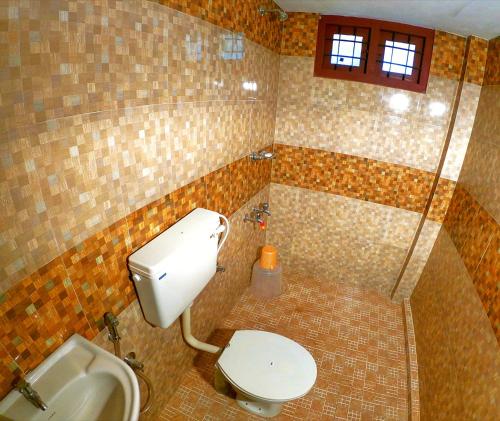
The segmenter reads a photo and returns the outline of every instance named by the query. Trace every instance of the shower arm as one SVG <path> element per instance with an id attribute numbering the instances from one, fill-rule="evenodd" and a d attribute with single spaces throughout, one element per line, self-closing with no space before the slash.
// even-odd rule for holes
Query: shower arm
<path id="1" fill-rule="evenodd" d="M 278 8 L 270 9 L 268 9 L 263 6 L 259 6 L 258 9 L 258 13 L 262 16 L 264 16 L 269 13 L 277 13 L 279 16 L 279 20 L 283 22 L 283 21 L 287 20 L 288 16 L 288 14 L 282 10 Z"/>

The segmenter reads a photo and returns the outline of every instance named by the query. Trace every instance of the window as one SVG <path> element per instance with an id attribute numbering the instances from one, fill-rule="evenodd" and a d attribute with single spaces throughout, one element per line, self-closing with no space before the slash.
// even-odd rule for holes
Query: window
<path id="1" fill-rule="evenodd" d="M 427 86 L 433 42 L 434 30 L 396 23 L 368 19 L 337 16 L 322 16 L 319 22 L 314 76 L 352 80 L 400 88 L 420 92 L 425 92 Z"/>
<path id="2" fill-rule="evenodd" d="M 223 60 L 242 60 L 244 57 L 244 38 L 242 33 L 232 33 L 230 34 L 223 34 L 221 38 L 221 49 L 220 54 Z"/>
<path id="3" fill-rule="evenodd" d="M 385 44 L 382 70 L 391 73 L 397 73 L 411 76 L 413 71 L 413 67 L 415 52 L 415 45 L 411 44 L 391 41 L 386 41 Z"/>
<path id="4" fill-rule="evenodd" d="M 331 64 L 359 67 L 361 62 L 361 53 L 363 40 L 362 36 L 339 34 L 334 34 L 333 39 L 331 57 Z"/>

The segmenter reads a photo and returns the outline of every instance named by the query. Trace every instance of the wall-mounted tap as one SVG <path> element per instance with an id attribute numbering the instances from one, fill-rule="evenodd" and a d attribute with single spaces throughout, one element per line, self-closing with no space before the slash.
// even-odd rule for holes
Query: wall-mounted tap
<path id="1" fill-rule="evenodd" d="M 106 312 L 104 315 L 104 322 L 109 332 L 108 336 L 111 341 L 115 342 L 120 340 L 121 339 L 118 333 L 117 327 L 119 323 L 119 322 L 115 315 L 110 312 Z"/>
<path id="2" fill-rule="evenodd" d="M 254 208 L 251 213 L 250 215 L 245 213 L 244 222 L 251 222 L 259 224 L 259 225 L 264 224 L 264 221 L 262 217 L 262 213 Z"/>
<path id="3" fill-rule="evenodd" d="M 268 214 L 266 215 L 271 216 L 271 213 L 269 209 L 269 203 L 265 202 L 264 202 L 260 204 L 261 208 L 255 208 L 254 206 L 253 210 L 254 212 L 258 212 Z"/>
<path id="4" fill-rule="evenodd" d="M 259 152 L 251 152 L 250 157 L 251 160 L 254 161 L 273 159 L 275 158 L 275 153 L 273 152 L 263 150 Z"/>
<path id="5" fill-rule="evenodd" d="M 21 378 L 15 385 L 15 388 L 31 403 L 36 407 L 44 411 L 49 407 L 43 402 L 40 396 L 25 379 Z"/>
<path id="6" fill-rule="evenodd" d="M 244 218 L 244 222 L 252 222 L 258 224 L 260 230 L 264 231 L 266 228 L 266 223 L 263 218 L 262 215 L 262 210 L 255 208 L 254 207 L 252 211 L 250 214 L 246 214 Z"/>
<path id="7" fill-rule="evenodd" d="M 135 371 L 136 370 L 141 370 L 141 372 L 144 368 L 144 364 L 136 359 L 136 355 L 135 352 L 130 352 L 124 357 L 124 361 Z"/>

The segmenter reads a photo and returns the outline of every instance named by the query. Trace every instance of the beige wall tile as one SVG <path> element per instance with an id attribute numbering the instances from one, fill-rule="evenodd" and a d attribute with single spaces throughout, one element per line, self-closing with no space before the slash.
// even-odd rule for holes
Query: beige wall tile
<path id="1" fill-rule="evenodd" d="M 266 240 L 276 246 L 287 270 L 311 273 L 322 278 L 349 283 L 381 291 L 387 295 L 394 283 L 420 217 L 417 213 L 364 201 L 273 183 L 271 185 L 270 202 L 273 213 Z"/>
<path id="2" fill-rule="evenodd" d="M 50 224 L 48 206 L 44 197 L 42 184 L 35 163 L 35 157 L 29 145 L 29 136 L 10 140 L 5 136 L 0 139 L 0 153 L 2 157 L 0 168 L 0 196 L 2 204 L 2 210 L 0 218 L 0 254 L 1 258 L 0 271 L 0 291 L 5 291 L 11 286 L 61 254 Z"/>
<path id="3" fill-rule="evenodd" d="M 434 171 L 437 166 L 441 149 L 446 135 L 447 123 L 457 82 L 436 76 L 430 76 L 427 92 L 422 94 L 362 83 L 313 77 L 314 58 L 282 56 L 280 66 L 280 76 L 275 140 L 280 143 L 345 153 L 430 171 Z M 471 129 L 479 89 L 476 85 L 466 84 L 460 117 L 447 161 L 445 176 L 456 180 Z"/>
<path id="4" fill-rule="evenodd" d="M 459 106 L 451 140 L 442 172 L 442 177 L 457 181 L 463 164 L 473 127 L 481 91 L 481 87 L 471 83 L 464 83 Z"/>
<path id="5" fill-rule="evenodd" d="M 10 72 L 2 74 L 2 110 L 6 117 L 0 124 L 3 181 L 0 193 L 7 207 L 7 213 L 0 230 L 4 276 L 3 286 L 8 286 L 42 266 L 53 258 L 128 214 L 172 191 L 273 142 L 279 66 L 278 54 L 235 33 L 194 17 L 146 0 L 138 0 L 108 4 L 97 1 L 82 2 L 72 0 L 51 2 L 46 8 L 36 1 L 10 2 L 0 7 L 0 14 L 7 53 L 1 57 Z M 242 55 L 227 54 L 228 45 L 234 51 L 241 39 Z M 244 82 L 255 83 L 256 90 L 244 89 Z"/>

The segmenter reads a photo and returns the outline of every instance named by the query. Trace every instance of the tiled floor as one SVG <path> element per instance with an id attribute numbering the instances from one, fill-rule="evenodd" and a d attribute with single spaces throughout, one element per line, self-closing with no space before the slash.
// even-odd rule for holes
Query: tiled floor
<path id="1" fill-rule="evenodd" d="M 226 343 L 236 329 L 257 329 L 279 333 L 299 342 L 311 352 L 318 366 L 318 376 L 315 386 L 308 395 L 285 405 L 281 414 L 273 419 L 286 420 L 290 419 L 311 420 L 406 420 L 408 411 L 406 358 L 402 308 L 376 293 L 333 283 L 308 279 L 303 276 L 296 275 L 286 277 L 286 291 L 278 298 L 268 301 L 253 297 L 248 290 L 213 335 L 211 342 L 221 346 Z M 161 419 L 168 420 L 254 420 L 260 419 L 240 409 L 232 399 L 216 392 L 213 386 L 213 368 L 216 357 L 206 353 L 199 353 L 195 365 L 185 376 L 181 385 L 162 412 Z"/>

